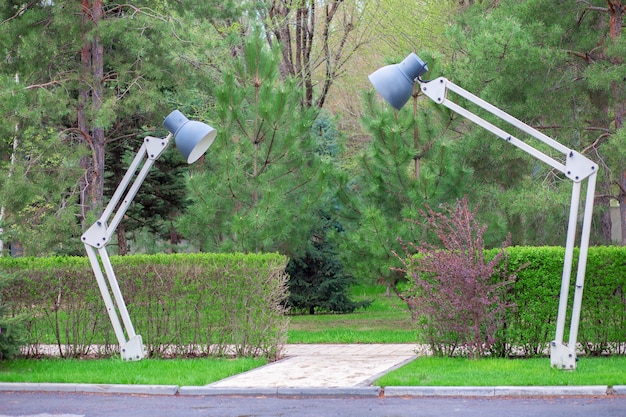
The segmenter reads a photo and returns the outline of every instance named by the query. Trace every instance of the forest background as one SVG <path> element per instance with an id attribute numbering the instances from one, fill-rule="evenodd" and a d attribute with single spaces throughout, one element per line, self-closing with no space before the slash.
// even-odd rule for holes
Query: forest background
<path id="1" fill-rule="evenodd" d="M 413 50 L 430 65 L 429 79 L 442 75 L 598 163 L 601 168 L 595 201 L 592 244 L 612 244 L 610 206 L 620 207 L 621 244 L 626 243 L 626 151 L 623 125 L 626 112 L 625 43 L 621 31 L 626 6 L 617 0 L 495 0 L 473 1 L 445 0 L 261 0 L 257 1 L 157 0 L 120 3 L 101 0 L 1 1 L 0 6 L 0 228 L 1 252 L 28 256 L 83 255 L 80 235 L 96 219 L 146 135 L 163 136 L 162 119 L 176 108 L 192 118 L 207 122 L 218 130 L 217 139 L 203 159 L 189 168 L 173 148 L 167 151 L 153 169 L 117 230 L 113 251 L 117 254 L 196 251 L 217 252 L 278 252 L 289 256 L 292 277 L 308 267 L 329 268 L 360 283 L 395 282 L 400 242 L 424 242 L 430 238 L 416 220 L 427 207 L 436 209 L 465 196 L 486 228 L 486 247 L 498 247 L 510 233 L 512 245 L 564 245 L 569 211 L 570 182 L 563 176 L 416 93 L 405 109 L 395 111 L 374 94 L 366 76 L 384 64 L 398 62 Z"/>

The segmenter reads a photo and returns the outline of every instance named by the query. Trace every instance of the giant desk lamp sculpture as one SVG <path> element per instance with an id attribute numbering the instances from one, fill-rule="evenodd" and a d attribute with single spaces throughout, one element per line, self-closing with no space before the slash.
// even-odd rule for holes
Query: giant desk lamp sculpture
<path id="1" fill-rule="evenodd" d="M 136 334 L 129 315 L 107 252 L 106 247 L 116 229 L 154 162 L 167 147 L 172 136 L 175 140 L 176 146 L 187 162 L 191 164 L 201 157 L 212 144 L 216 135 L 216 130 L 209 125 L 196 121 L 190 121 L 180 111 L 175 110 L 164 119 L 163 126 L 170 132 L 165 138 L 145 137 L 144 142 L 100 218 L 83 234 L 82 238 L 103 299 L 119 343 L 122 360 L 141 360 L 144 356 L 142 337 Z M 131 181 L 141 165 L 141 169 L 131 185 Z M 109 218 L 113 215 L 113 219 L 108 223 Z M 124 328 L 120 322 L 121 317 Z M 115 301 L 111 298 L 111 292 Z"/>
<path id="2" fill-rule="evenodd" d="M 573 182 L 573 188 L 570 209 L 555 339 L 550 344 L 550 354 L 551 366 L 561 369 L 572 370 L 576 368 L 576 347 L 588 250 L 596 180 L 598 168 L 596 164 L 581 154 L 565 146 L 442 77 L 426 82 L 420 78 L 428 69 L 426 64 L 415 54 L 411 53 L 399 64 L 389 65 L 379 69 L 369 76 L 370 81 L 381 96 L 397 110 L 401 109 L 413 93 L 415 82 L 417 82 L 422 92 L 436 103 L 441 104 L 561 172 Z M 544 153 L 453 102 L 447 96 L 449 90 L 561 153 L 562 157 L 558 160 Z M 588 180 L 587 184 L 577 272 L 568 344 L 563 343 L 574 248 L 582 182 Z"/>

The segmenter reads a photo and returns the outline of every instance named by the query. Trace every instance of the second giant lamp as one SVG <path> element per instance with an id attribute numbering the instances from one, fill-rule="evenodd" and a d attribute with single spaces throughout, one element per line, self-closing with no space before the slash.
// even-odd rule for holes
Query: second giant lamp
<path id="1" fill-rule="evenodd" d="M 189 164 L 193 163 L 207 151 L 216 137 L 216 130 L 205 123 L 189 120 L 180 111 L 175 110 L 166 117 L 162 125 L 170 132 L 165 138 L 145 137 L 144 142 L 99 219 L 80 237 L 83 242 L 120 347 L 121 358 L 125 360 L 139 360 L 145 357 L 141 335 L 136 334 L 108 255 L 106 247 L 154 162 L 165 151 L 173 135 L 178 150 Z M 108 218 L 113 217 L 110 223 Z"/>
<path id="2" fill-rule="evenodd" d="M 555 339 L 550 342 L 550 354 L 551 366 L 561 369 L 572 370 L 576 368 L 576 348 L 591 226 L 595 188 L 598 166 L 583 155 L 567 147 L 442 77 L 429 81 L 424 81 L 421 77 L 428 69 L 426 64 L 415 54 L 411 53 L 401 63 L 385 66 L 368 76 L 371 82 L 380 95 L 396 109 L 400 110 L 412 95 L 416 81 L 424 94 L 437 103 L 443 105 L 506 141 L 526 152 L 562 173 L 573 182 L 563 270 Z M 492 124 L 449 99 L 448 92 L 453 93 L 476 105 L 560 153 L 561 158 L 554 158 Z M 583 220 L 574 296 L 570 325 L 569 340 L 567 344 L 563 342 L 574 250 L 579 207 L 582 184 L 587 179 L 586 198 L 582 215 Z"/>

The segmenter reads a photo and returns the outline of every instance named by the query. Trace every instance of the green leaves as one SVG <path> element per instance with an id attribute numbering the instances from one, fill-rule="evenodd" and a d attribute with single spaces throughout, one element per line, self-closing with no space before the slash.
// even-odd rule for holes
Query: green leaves
<path id="1" fill-rule="evenodd" d="M 279 77 L 278 68 L 280 55 L 278 49 L 269 49 L 258 32 L 245 40 L 242 46 L 243 54 L 229 67 L 224 68 L 224 74 L 216 96 L 220 130 L 217 140 L 210 150 L 206 168 L 211 171 L 190 178 L 191 206 L 179 224 L 187 238 L 202 244 L 202 250 L 255 252 L 277 250 L 291 254 L 305 246 L 316 221 L 315 209 L 326 202 L 327 179 L 321 174 L 331 166 L 323 162 L 318 152 L 320 139 L 313 135 L 312 128 L 317 116 L 317 111 L 302 106 L 302 94 L 296 80 Z M 196 214 L 210 212 L 205 217 Z"/>

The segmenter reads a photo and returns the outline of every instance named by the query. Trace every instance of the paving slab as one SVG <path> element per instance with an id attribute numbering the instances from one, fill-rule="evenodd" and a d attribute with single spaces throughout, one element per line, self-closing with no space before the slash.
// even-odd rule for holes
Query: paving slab
<path id="1" fill-rule="evenodd" d="M 418 346 L 414 344 L 368 344 L 344 345 L 323 344 L 287 345 L 284 353 L 285 358 L 267 365 L 211 384 L 206 387 L 215 388 L 292 388 L 296 389 L 309 388 L 340 388 L 369 386 L 382 375 L 414 359 L 417 355 Z"/>

